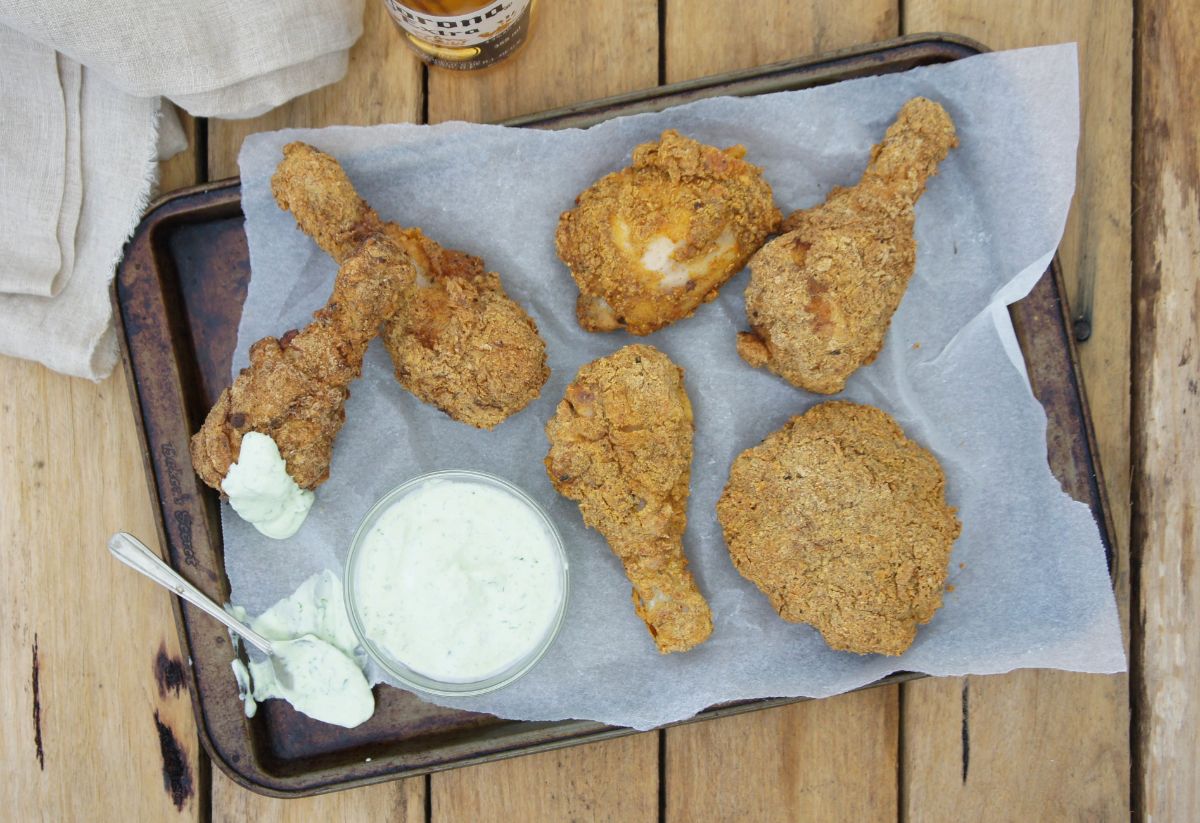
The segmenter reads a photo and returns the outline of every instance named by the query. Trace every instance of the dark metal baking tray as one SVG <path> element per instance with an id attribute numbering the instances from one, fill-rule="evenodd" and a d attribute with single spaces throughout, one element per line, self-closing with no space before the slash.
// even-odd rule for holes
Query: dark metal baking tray
<path id="1" fill-rule="evenodd" d="M 237 180 L 224 180 L 164 196 L 151 207 L 128 245 L 113 288 L 125 364 L 137 415 L 161 539 L 170 565 L 219 602 L 228 598 L 216 495 L 197 480 L 190 467 L 188 440 L 219 393 L 229 382 L 231 355 L 250 272 Z M 224 628 L 192 607 L 174 604 L 198 729 L 205 750 L 234 780 L 260 793 L 292 796 L 322 792 L 617 736 L 630 731 L 590 722 L 519 722 L 434 706 L 399 688 L 377 687 L 377 712 L 365 725 L 348 730 L 311 721 L 281 701 L 267 701 L 253 720 L 244 717 L 230 666 L 235 654 Z M 944 34 L 914 37 L 651 90 L 521 118 L 512 124 L 540 128 L 584 126 L 620 115 L 663 108 L 702 97 L 795 89 L 955 60 L 984 50 L 976 43 Z M 1055 262 L 1029 296 L 1011 309 L 1035 392 L 1047 410 L 1050 465 L 1068 493 L 1092 507 L 1108 545 L 1109 526 L 1090 424 L 1063 302 L 1062 278 Z M 708 709 L 697 720 L 789 703 L 791 699 L 741 701 Z M 917 675 L 898 673 L 879 683 L 894 683 Z"/>

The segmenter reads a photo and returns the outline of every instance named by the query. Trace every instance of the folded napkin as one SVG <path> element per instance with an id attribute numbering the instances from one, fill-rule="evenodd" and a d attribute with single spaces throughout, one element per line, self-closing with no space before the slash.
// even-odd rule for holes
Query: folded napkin
<path id="1" fill-rule="evenodd" d="M 0 246 L 0 353 L 38 360 L 54 370 L 98 380 L 110 374 L 118 356 L 107 290 L 123 245 L 139 219 L 157 180 L 157 162 L 187 145 L 171 106 L 162 105 L 164 96 L 196 116 L 250 117 L 261 113 L 293 97 L 338 80 L 346 70 L 348 50 L 361 33 L 362 0 L 269 0 L 240 4 L 225 0 L 97 0 L 84 4 L 62 0 L 10 0 L 0 6 Z"/>

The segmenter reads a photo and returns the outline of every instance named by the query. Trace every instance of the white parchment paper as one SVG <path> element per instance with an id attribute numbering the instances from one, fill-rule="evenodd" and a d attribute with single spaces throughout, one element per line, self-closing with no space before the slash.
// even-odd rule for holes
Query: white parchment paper
<path id="1" fill-rule="evenodd" d="M 225 508 L 225 551 L 233 601 L 255 614 L 289 593 L 315 570 L 341 569 L 354 527 L 375 499 L 414 474 L 445 468 L 479 469 L 510 478 L 544 506 L 563 533 L 571 564 L 572 590 L 565 626 L 548 656 L 520 682 L 491 695 L 438 702 L 519 719 L 583 718 L 641 728 L 681 719 L 722 700 L 772 696 L 827 696 L 855 688 L 899 669 L 945 675 L 996 673 L 1027 666 L 1114 673 L 1125 667 L 1115 605 L 1096 526 L 1087 507 L 1066 497 L 1047 467 L 1044 411 L 1032 396 L 1004 305 L 1025 295 L 1045 269 L 1061 237 L 1073 189 L 1079 112 L 1075 47 L 1061 46 L 990 54 L 891 76 L 746 99 L 713 99 L 578 130 L 547 132 L 458 123 L 280 131 L 247 138 L 240 159 L 252 274 L 233 369 L 244 367 L 250 342 L 303 324 L 329 294 L 336 267 L 272 201 L 268 183 L 285 142 L 302 139 L 338 157 L 360 192 L 387 219 L 421 227 L 441 243 L 480 255 L 536 320 L 547 342 L 552 375 L 537 402 L 490 433 L 474 430 L 421 403 L 394 383 L 387 354 L 376 340 L 352 393 L 328 480 L 299 534 L 285 542 L 265 539 Z M 712 604 L 715 629 L 710 641 L 689 653 L 660 656 L 631 605 L 628 582 L 602 538 L 584 527 L 575 504 L 557 496 L 544 471 L 544 425 L 579 366 L 632 341 L 626 334 L 588 335 L 574 322 L 576 287 L 553 250 L 557 218 L 593 180 L 628 163 L 632 148 L 670 127 L 713 145 L 745 144 L 749 160 L 763 167 L 783 212 L 820 203 L 833 185 L 854 183 L 903 101 L 918 94 L 942 102 L 957 124 L 960 141 L 917 206 L 918 267 L 877 362 L 853 375 L 842 397 L 880 406 L 940 459 L 964 528 L 953 553 L 945 605 L 901 658 L 831 652 L 813 628 L 782 622 L 755 587 L 735 573 L 713 510 L 735 456 L 820 400 L 740 361 L 734 335 L 744 328 L 744 271 L 694 317 L 646 338 L 686 369 L 686 385 L 695 408 L 696 435 L 686 547 L 701 588 Z"/>

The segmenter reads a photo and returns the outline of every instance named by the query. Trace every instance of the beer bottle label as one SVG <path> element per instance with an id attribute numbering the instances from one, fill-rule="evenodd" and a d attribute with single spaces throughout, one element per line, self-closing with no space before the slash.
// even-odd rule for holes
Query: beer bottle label
<path id="1" fill-rule="evenodd" d="M 532 0 L 497 0 L 473 12 L 459 15 L 439 16 L 413 10 L 398 0 L 386 0 L 388 10 L 398 25 L 415 37 L 438 46 L 449 47 L 465 47 L 481 44 L 496 36 L 514 22 L 528 7 Z"/>

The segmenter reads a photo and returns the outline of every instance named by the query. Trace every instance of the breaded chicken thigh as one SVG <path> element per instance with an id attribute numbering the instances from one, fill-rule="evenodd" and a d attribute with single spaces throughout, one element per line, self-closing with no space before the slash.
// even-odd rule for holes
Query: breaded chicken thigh
<path id="1" fill-rule="evenodd" d="M 570 270 L 580 290 L 576 312 L 581 327 L 589 331 L 609 331 L 624 327 L 634 335 L 645 335 L 692 314 L 700 304 L 715 298 L 721 285 L 745 266 L 747 260 L 777 228 L 781 217 L 760 168 L 743 160 L 744 147 L 735 146 L 722 150 L 666 130 L 658 142 L 643 144 L 634 149 L 632 166 L 602 178 L 578 196 L 575 208 L 562 214 L 555 237 L 558 254 Z"/>
<path id="2" fill-rule="evenodd" d="M 751 278 L 745 294 L 746 309 L 752 332 L 738 334 L 737 351 L 751 366 L 766 367 L 799 388 L 825 394 L 839 393 L 854 370 L 874 360 L 881 348 L 892 317 L 903 296 L 915 267 L 914 206 L 938 165 L 958 143 L 953 123 L 939 103 L 916 97 L 905 104 L 881 143 L 873 148 L 869 165 L 856 186 L 834 189 L 822 205 L 790 215 L 783 225 L 786 233 L 768 243 L 750 261 Z"/>
<path id="3" fill-rule="evenodd" d="M 692 456 L 693 421 L 691 406 L 683 385 L 683 371 L 655 347 L 633 344 L 581 368 L 545 429 L 551 446 L 545 462 L 552 483 L 562 495 L 578 501 L 584 522 L 601 533 L 623 564 L 633 588 L 633 603 L 662 653 L 685 651 L 704 641 L 712 632 L 711 612 L 687 566 L 683 543 Z"/>
<path id="4" fill-rule="evenodd" d="M 384 328 L 383 337 L 400 383 L 423 401 L 436 406 L 455 419 L 480 428 L 490 429 L 535 400 L 549 375 L 544 344 L 531 317 L 505 293 L 498 274 L 485 271 L 482 259 L 462 252 L 444 248 L 417 229 L 386 223 L 357 193 L 337 160 L 306 144 L 297 142 L 284 146 L 284 157 L 272 179 L 272 191 L 280 207 L 293 213 L 300 228 L 337 261 L 343 260 L 364 236 L 381 231 L 411 256 L 418 275 L 406 294 L 401 309 Z"/>
<path id="5" fill-rule="evenodd" d="M 935 457 L 907 438 L 893 419 L 878 408 L 844 402 L 829 402 L 814 407 L 736 458 L 726 487 L 716 507 L 735 568 L 763 592 L 783 619 L 815 626 L 833 650 L 899 655 L 912 644 L 918 624 L 927 623 L 941 605 L 951 548 L 961 529 L 954 510 L 945 503 L 945 477 Z"/>

